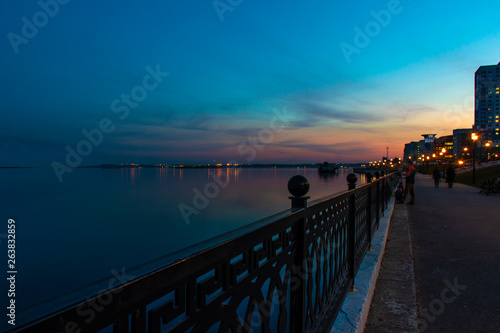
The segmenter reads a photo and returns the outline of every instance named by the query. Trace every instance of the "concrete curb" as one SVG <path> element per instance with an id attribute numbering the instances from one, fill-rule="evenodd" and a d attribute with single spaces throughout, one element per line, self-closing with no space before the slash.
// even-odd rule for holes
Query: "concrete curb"
<path id="1" fill-rule="evenodd" d="M 416 333 L 418 330 L 415 280 L 411 234 L 408 217 L 408 212 L 409 208 L 404 205 L 397 205 L 392 216 L 390 226 L 387 237 L 387 243 L 378 278 L 376 282 L 376 286 L 369 314 L 365 328 L 365 333 L 377 332 L 409 332 Z"/>
<path id="2" fill-rule="evenodd" d="M 372 251 L 367 252 L 363 261 L 355 278 L 355 291 L 349 292 L 334 323 L 331 332 L 363 332 L 367 320 L 377 281 L 386 245 L 389 226 L 392 215 L 394 211 L 394 197 L 391 197 L 388 207 L 384 212 L 384 216 L 380 219 L 379 228 L 376 232 L 372 240 Z"/>

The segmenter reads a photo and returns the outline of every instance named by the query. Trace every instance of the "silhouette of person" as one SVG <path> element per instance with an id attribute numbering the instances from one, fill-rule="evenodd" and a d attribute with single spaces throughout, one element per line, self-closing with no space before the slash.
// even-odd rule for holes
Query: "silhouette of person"
<path id="1" fill-rule="evenodd" d="M 436 165 L 433 171 L 433 176 L 435 184 L 435 187 L 438 188 L 439 186 L 439 182 L 441 175 L 441 174 L 437 166 Z"/>
<path id="2" fill-rule="evenodd" d="M 404 203 L 409 192 L 411 195 L 411 199 L 409 203 L 407 203 L 413 205 L 415 202 L 415 193 L 414 189 L 416 170 L 413 165 L 411 161 L 407 161 L 407 169 L 405 173 L 406 183 L 405 192 L 402 201 L 402 203 Z"/>
<path id="3" fill-rule="evenodd" d="M 402 203 L 402 199 L 404 194 L 404 190 L 403 185 L 401 179 L 398 183 L 398 185 L 395 193 L 395 197 L 396 203 Z"/>
<path id="4" fill-rule="evenodd" d="M 450 164 L 447 170 L 446 171 L 446 180 L 448 183 L 448 188 L 452 188 L 456 173 L 451 164 Z"/>

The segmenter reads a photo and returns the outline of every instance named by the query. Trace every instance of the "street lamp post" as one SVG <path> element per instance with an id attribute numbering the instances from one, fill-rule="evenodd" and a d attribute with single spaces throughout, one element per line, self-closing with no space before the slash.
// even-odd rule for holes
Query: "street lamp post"
<path id="1" fill-rule="evenodd" d="M 475 183 L 475 168 L 476 164 L 475 160 L 476 154 L 476 141 L 478 138 L 477 134 L 476 133 L 472 133 L 471 138 L 473 141 L 473 179 L 472 181 L 474 185 Z"/>
<path id="2" fill-rule="evenodd" d="M 445 165 L 446 161 L 446 157 L 445 153 L 447 152 L 446 148 L 442 148 L 441 153 L 440 151 L 440 156 L 442 156 L 443 169 L 443 173 L 445 171 L 446 167 Z"/>

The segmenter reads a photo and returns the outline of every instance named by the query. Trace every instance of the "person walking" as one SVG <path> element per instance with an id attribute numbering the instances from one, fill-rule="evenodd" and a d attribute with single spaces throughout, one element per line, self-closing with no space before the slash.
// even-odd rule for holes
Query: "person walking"
<path id="1" fill-rule="evenodd" d="M 441 174 L 437 166 L 435 166 L 433 173 L 434 183 L 435 181 L 435 187 L 437 188 L 439 187 L 439 183 L 441 176 Z"/>
<path id="2" fill-rule="evenodd" d="M 407 169 L 404 176 L 405 176 L 406 180 L 405 192 L 402 201 L 402 203 L 404 203 L 409 192 L 411 195 L 411 199 L 409 203 L 407 204 L 413 205 L 415 202 L 415 193 L 414 189 L 416 170 L 411 161 L 407 161 Z"/>
<path id="3" fill-rule="evenodd" d="M 451 163 L 446 171 L 446 180 L 448 184 L 448 188 L 452 188 L 453 187 L 453 183 L 456 175 L 456 173 L 453 168 Z"/>

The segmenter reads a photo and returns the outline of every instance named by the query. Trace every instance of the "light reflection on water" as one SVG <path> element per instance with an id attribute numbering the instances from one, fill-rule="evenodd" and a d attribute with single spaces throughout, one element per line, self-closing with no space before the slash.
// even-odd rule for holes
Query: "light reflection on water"
<path id="1" fill-rule="evenodd" d="M 309 197 L 313 200 L 345 190 L 347 186 L 345 179 L 349 171 L 342 170 L 337 174 L 319 174 L 315 168 L 284 168 L 258 168 L 181 169 L 177 168 L 76 169 L 70 174 L 66 174 L 63 182 L 59 184 L 51 169 L 0 169 L 0 180 L 3 188 L 0 198 L 5 205 L 7 217 L 16 219 L 18 241 L 17 256 L 19 267 L 17 301 L 26 307 L 108 276 L 112 270 L 120 271 L 124 267 L 129 270 L 136 266 L 290 208 L 289 195 L 287 188 L 288 179 L 298 173 L 307 177 L 310 183 Z M 197 210 L 193 201 L 198 193 L 205 193 L 209 187 L 209 198 L 205 208 Z M 180 213 L 179 204 L 184 204 L 196 209 L 199 213 L 189 215 L 189 225 Z M 358 185 L 365 182 L 364 175 L 358 175 Z M 216 187 L 217 181 L 227 183 L 224 188 Z"/>

